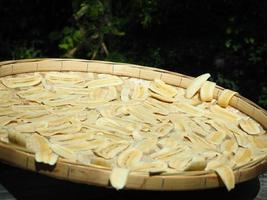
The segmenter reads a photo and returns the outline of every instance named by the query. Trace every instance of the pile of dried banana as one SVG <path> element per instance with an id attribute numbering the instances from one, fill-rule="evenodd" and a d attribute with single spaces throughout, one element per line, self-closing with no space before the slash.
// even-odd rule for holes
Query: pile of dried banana
<path id="1" fill-rule="evenodd" d="M 174 174 L 182 174 L 193 170 L 196 174 L 216 172 L 221 178 L 229 191 L 235 186 L 234 170 L 265 159 L 267 154 L 267 135 L 261 125 L 251 118 L 230 106 L 229 103 L 235 92 L 226 89 L 219 95 L 218 100 L 213 99 L 216 83 L 208 81 L 210 74 L 204 74 L 192 80 L 186 89 L 174 87 L 165 83 L 161 80 L 148 81 L 132 78 L 109 75 L 77 72 L 45 72 L 41 73 L 30 73 L 4 77 L 0 78 L 0 136 L 1 142 L 8 143 L 16 148 L 34 153 L 36 162 L 55 165 L 59 157 L 80 164 L 112 169 L 110 183 L 117 189 L 123 188 L 127 182 L 128 175 L 133 172 L 167 175 Z"/>

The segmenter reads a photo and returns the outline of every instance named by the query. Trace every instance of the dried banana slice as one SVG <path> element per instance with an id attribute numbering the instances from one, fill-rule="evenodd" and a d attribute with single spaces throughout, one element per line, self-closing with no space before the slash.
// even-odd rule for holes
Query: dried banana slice
<path id="1" fill-rule="evenodd" d="M 123 152 L 118 156 L 117 163 L 119 167 L 131 169 L 138 165 L 141 160 L 141 159 L 143 155 L 142 151 L 139 150 L 134 148 L 130 148 Z"/>
<path id="2" fill-rule="evenodd" d="M 119 190 L 123 188 L 126 184 L 129 173 L 130 172 L 129 169 L 116 167 L 114 168 L 113 168 L 110 176 L 110 180 L 109 178 L 111 184 L 115 189 Z"/>
<path id="3" fill-rule="evenodd" d="M 161 96 L 166 97 L 172 98 L 173 97 L 177 94 L 177 91 L 175 87 L 168 85 L 159 79 L 156 79 L 152 82 L 151 83 L 149 89 L 155 93 Z"/>
<path id="4" fill-rule="evenodd" d="M 223 91 L 218 98 L 218 103 L 220 106 L 225 108 L 226 107 L 227 107 L 231 99 L 237 92 L 232 91 L 228 89 L 224 89 Z"/>
<path id="5" fill-rule="evenodd" d="M 214 144 L 219 145 L 222 143 L 226 136 L 227 135 L 223 132 L 220 132 L 216 131 L 211 133 L 205 138 L 208 140 L 208 141 Z"/>
<path id="6" fill-rule="evenodd" d="M 202 86 L 205 82 L 206 81 L 207 81 L 210 76 L 210 74 L 208 73 L 201 75 L 192 80 L 188 87 L 187 87 L 185 95 L 186 98 L 192 98 Z"/>
<path id="7" fill-rule="evenodd" d="M 158 100 L 169 103 L 175 102 L 177 100 L 175 98 L 164 96 L 157 94 L 153 92 L 150 92 L 150 96 Z"/>
<path id="8" fill-rule="evenodd" d="M 99 148 L 95 150 L 95 152 L 97 155 L 102 157 L 106 159 L 110 159 L 113 158 L 128 147 L 129 145 L 129 143 L 124 141 L 120 142 L 114 142 L 103 147 L 99 147 Z"/>
<path id="9" fill-rule="evenodd" d="M 39 73 L 35 73 L 34 75 L 21 76 L 15 77 L 7 77 L 2 79 L 2 83 L 7 87 L 10 88 L 14 88 L 25 87 L 32 86 L 36 85 L 40 83 L 42 79 L 42 77 Z"/>
<path id="10" fill-rule="evenodd" d="M 173 124 L 169 123 L 159 123 L 161 124 L 154 125 L 152 129 L 152 134 L 154 134 L 159 137 L 163 137 L 167 135 L 168 134 L 172 131 L 174 127 Z"/>
<path id="11" fill-rule="evenodd" d="M 143 101 L 143 100 L 147 99 L 147 98 L 149 95 L 148 88 L 140 84 L 136 84 L 134 87 L 133 92 L 131 98 L 135 100 L 139 100 Z"/>
<path id="12" fill-rule="evenodd" d="M 36 162 L 46 163 L 47 164 L 51 165 L 55 165 L 57 161 L 58 157 L 58 155 L 54 154 L 51 149 L 48 142 L 44 137 L 37 134 L 33 134 L 29 139 L 27 142 L 27 147 L 31 149 L 35 152 L 35 158 Z"/>
<path id="13" fill-rule="evenodd" d="M 123 82 L 124 81 L 120 78 L 116 76 L 109 76 L 111 77 L 107 77 L 103 78 L 90 81 L 85 84 L 86 87 L 91 89 L 104 87 L 108 87 L 112 86 L 121 85 Z"/>
<path id="14" fill-rule="evenodd" d="M 183 103 L 177 103 L 179 102 L 173 104 L 175 105 L 177 110 L 186 114 L 188 114 L 194 116 L 202 116 L 203 114 L 203 110 L 202 110 L 199 108 L 198 107 Z"/>
<path id="15" fill-rule="evenodd" d="M 239 120 L 239 125 L 242 129 L 243 130 L 247 133 L 251 135 L 257 135 L 263 133 L 263 130 L 262 130 L 260 125 L 256 122 L 253 120 L 249 118 L 245 119 L 243 119 Z"/>
<path id="16" fill-rule="evenodd" d="M 200 96 L 201 100 L 205 102 L 209 102 L 212 101 L 213 97 L 214 90 L 216 86 L 216 83 L 207 81 L 206 82 L 205 81 L 200 89 Z"/>
<path id="17" fill-rule="evenodd" d="M 227 109 L 219 107 L 221 106 L 216 105 L 212 105 L 211 107 L 210 105 L 210 110 L 214 115 L 219 117 L 220 118 L 227 120 L 234 123 L 234 124 L 237 123 L 240 118 L 241 117 L 236 114 L 227 110 Z"/>
<path id="18" fill-rule="evenodd" d="M 90 160 L 90 164 L 93 165 L 97 165 L 97 167 L 110 168 L 112 168 L 112 160 L 108 160 L 100 157 L 94 157 Z"/>
<path id="19" fill-rule="evenodd" d="M 88 150 L 84 151 L 80 151 L 76 153 L 77 158 L 77 162 L 85 165 L 90 165 L 91 163 L 91 161 L 94 156 L 93 152 L 91 150 Z"/>
<path id="20" fill-rule="evenodd" d="M 234 188 L 235 184 L 235 178 L 233 170 L 228 166 L 226 165 L 222 165 L 213 169 L 220 177 L 224 183 L 228 191 L 232 190 Z"/>
<path id="21" fill-rule="evenodd" d="M 232 161 L 236 164 L 237 168 L 239 166 L 241 166 L 249 162 L 252 158 L 252 151 L 250 149 L 244 148 L 239 148 L 236 154 L 233 158 Z"/>
<path id="22" fill-rule="evenodd" d="M 138 141 L 135 145 L 135 148 L 140 150 L 141 151 L 145 154 L 149 154 L 150 153 L 155 149 L 156 149 L 158 140 L 156 136 L 151 136 L 149 137 L 143 138 L 143 139 Z"/>
<path id="23" fill-rule="evenodd" d="M 55 84 L 66 84 L 68 85 L 72 83 L 73 84 L 79 83 L 83 81 L 82 80 L 81 78 L 78 74 L 70 73 L 53 72 L 49 72 L 51 73 L 46 73 L 45 78 L 47 80 L 50 82 L 54 83 Z"/>
<path id="24" fill-rule="evenodd" d="M 175 169 L 179 171 L 185 171 L 185 170 L 187 167 L 189 163 L 192 159 L 192 156 L 191 158 L 188 154 L 188 156 L 184 156 L 182 157 L 178 156 L 168 162 L 169 167 Z"/>
<path id="25" fill-rule="evenodd" d="M 8 131 L 8 138 L 9 142 L 22 147 L 26 147 L 26 143 L 27 137 L 25 134 L 14 132 L 16 131 L 10 131 L 12 130 Z"/>
<path id="26" fill-rule="evenodd" d="M 267 139 L 266 135 L 265 137 L 263 137 L 264 135 L 262 136 L 257 136 L 252 138 L 252 141 L 255 147 L 261 149 L 266 149 L 267 151 Z"/>
<path id="27" fill-rule="evenodd" d="M 162 173 L 167 171 L 168 169 L 167 163 L 163 161 L 157 160 L 158 161 L 142 162 L 141 162 L 131 170 L 141 172 L 158 173 Z"/>
<path id="28" fill-rule="evenodd" d="M 224 151 L 231 153 L 236 153 L 238 149 L 238 145 L 235 139 L 228 139 L 226 140 L 222 143 L 220 147 L 221 151 L 222 152 L 226 152 Z"/>
<path id="29" fill-rule="evenodd" d="M 143 106 L 131 106 L 133 107 L 129 107 L 128 110 L 129 113 L 138 119 L 142 122 L 148 123 L 151 124 L 157 124 L 158 122 L 155 115 L 152 113 L 151 112 L 151 111 L 147 109 Z"/>
<path id="30" fill-rule="evenodd" d="M 166 148 L 164 148 L 154 153 L 150 154 L 150 157 L 155 160 L 167 161 L 172 159 L 174 157 L 179 153 L 183 151 L 185 149 L 180 148 L 172 149 Z"/>
<path id="31" fill-rule="evenodd" d="M 205 169 L 207 164 L 206 160 L 203 156 L 195 155 L 194 155 L 187 165 L 184 170 L 187 171 L 200 171 Z"/>
<path id="32" fill-rule="evenodd" d="M 49 145 L 53 152 L 60 156 L 69 160 L 73 162 L 75 162 L 77 160 L 77 156 L 74 151 L 69 148 L 63 146 L 55 143 L 50 143 Z"/>

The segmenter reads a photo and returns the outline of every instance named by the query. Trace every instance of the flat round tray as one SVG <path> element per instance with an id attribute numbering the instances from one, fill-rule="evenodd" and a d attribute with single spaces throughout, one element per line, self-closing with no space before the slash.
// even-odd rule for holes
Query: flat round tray
<path id="1" fill-rule="evenodd" d="M 119 76 L 133 77 L 142 79 L 151 80 L 158 78 L 169 84 L 180 87 L 186 88 L 192 79 L 192 77 L 164 70 L 136 65 L 120 63 L 98 61 L 71 59 L 28 59 L 22 60 L 0 62 L 0 77 L 30 72 L 55 71 L 72 71 L 89 72 L 113 74 Z M 108 187 L 110 186 L 109 179 L 111 170 L 98 167 L 87 166 L 70 162 L 64 159 L 60 159 L 55 166 L 48 166 L 44 164 L 36 163 L 33 154 L 15 148 L 11 145 L 5 144 L 0 142 L 0 160 L 5 163 L 25 169 L 33 171 L 60 179 L 77 182 Z M 188 172 L 181 175 L 177 174 L 169 175 L 156 175 L 150 176 L 133 172 L 129 175 L 125 189 L 154 190 L 190 190 L 205 189 L 219 187 L 224 185 L 220 178 L 215 173 L 199 172 Z M 254 119 L 267 129 L 267 112 L 257 105 L 242 96 L 237 94 L 230 100 L 230 105 L 246 114 Z M 234 171 L 236 184 L 253 178 L 267 171 L 267 159 L 252 164 Z M 214 93 L 215 100 L 219 96 L 223 89 L 217 86 Z"/>

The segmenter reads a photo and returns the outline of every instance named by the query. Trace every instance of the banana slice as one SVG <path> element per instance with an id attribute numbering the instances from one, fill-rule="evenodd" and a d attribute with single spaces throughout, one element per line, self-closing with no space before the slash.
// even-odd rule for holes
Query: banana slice
<path id="1" fill-rule="evenodd" d="M 252 158 L 252 151 L 250 149 L 244 148 L 239 148 L 236 154 L 233 158 L 232 161 L 238 166 L 236 167 L 241 166 L 249 162 Z"/>
<path id="2" fill-rule="evenodd" d="M 199 108 L 198 107 L 183 103 L 177 103 L 179 102 L 172 104 L 175 105 L 177 110 L 184 113 L 194 116 L 202 116 L 203 114 L 203 110 L 202 110 Z"/>
<path id="3" fill-rule="evenodd" d="M 119 167 L 131 169 L 138 165 L 143 155 L 142 151 L 139 150 L 134 148 L 131 148 L 121 153 L 118 157 L 117 162 Z"/>
<path id="4" fill-rule="evenodd" d="M 161 124 L 154 125 L 152 129 L 152 133 L 159 137 L 163 137 L 167 135 L 168 134 L 172 131 L 174 127 L 173 124 L 169 123 L 159 123 Z"/>
<path id="5" fill-rule="evenodd" d="M 77 157 L 74 151 L 68 148 L 58 144 L 52 143 L 49 144 L 49 145 L 53 152 L 60 156 L 69 160 L 73 162 L 75 162 L 77 159 Z"/>
<path id="6" fill-rule="evenodd" d="M 46 163 L 47 164 L 51 165 L 55 165 L 57 161 L 58 157 L 58 155 L 54 154 L 52 151 L 46 138 L 37 134 L 33 134 L 29 139 L 27 145 L 27 147 L 32 149 L 35 153 L 35 158 L 36 162 Z"/>
<path id="7" fill-rule="evenodd" d="M 130 94 L 131 90 L 129 86 L 127 85 L 128 86 L 123 86 L 121 92 L 121 101 L 124 102 L 128 102 L 130 99 Z"/>
<path id="8" fill-rule="evenodd" d="M 135 100 L 143 100 L 147 99 L 147 98 L 149 95 L 148 88 L 140 84 L 136 84 L 134 87 L 133 92 L 131 98 Z"/>
<path id="9" fill-rule="evenodd" d="M 168 85 L 159 79 L 156 79 L 152 82 L 151 83 L 149 89 L 155 93 L 161 96 L 166 97 L 172 98 L 173 97 L 177 94 L 177 90 L 172 86 Z"/>
<path id="10" fill-rule="evenodd" d="M 213 97 L 214 90 L 216 86 L 216 83 L 207 81 L 205 82 L 204 82 L 200 89 L 200 96 L 201 100 L 205 102 L 209 102 L 212 101 Z"/>
<path id="11" fill-rule="evenodd" d="M 85 84 L 85 87 L 92 89 L 96 88 L 107 87 L 121 85 L 123 82 L 124 81 L 120 78 L 116 76 L 109 76 L 111 77 L 107 77 L 103 78 L 90 81 Z"/>
<path id="12" fill-rule="evenodd" d="M 176 99 L 171 97 L 165 96 L 163 96 L 159 94 L 152 92 L 148 93 L 150 94 L 150 96 L 160 101 L 167 102 L 167 103 L 171 103 L 176 101 Z"/>
<path id="13" fill-rule="evenodd" d="M 137 166 L 132 169 L 133 171 L 144 172 L 155 173 L 159 173 L 166 172 L 168 169 L 167 163 L 163 161 L 158 160 L 156 161 L 144 162 L 140 162 Z"/>
<path id="14" fill-rule="evenodd" d="M 263 132 L 259 124 L 253 120 L 249 118 L 245 119 L 243 119 L 239 120 L 239 125 L 242 129 L 243 130 L 247 133 L 251 135 L 257 135 L 263 133 Z"/>
<path id="15" fill-rule="evenodd" d="M 129 169 L 116 167 L 114 168 L 113 168 L 110 176 L 110 180 L 109 178 L 111 184 L 115 189 L 119 190 L 123 188 L 126 184 L 129 173 L 130 172 Z"/>
<path id="16" fill-rule="evenodd" d="M 26 147 L 26 142 L 27 136 L 25 134 L 14 132 L 16 131 L 8 131 L 8 138 L 9 142 L 22 147 Z"/>
<path id="17" fill-rule="evenodd" d="M 179 157 L 175 159 L 173 159 L 168 163 L 169 167 L 175 169 L 179 171 L 185 171 L 186 168 L 188 164 L 192 158 L 189 155 L 188 157 L 180 158 Z"/>
<path id="18" fill-rule="evenodd" d="M 75 84 L 82 82 L 82 81 L 81 77 L 77 74 L 71 73 L 52 72 L 45 74 L 45 79 L 55 84 L 65 84 L 69 85 L 70 83 Z"/>
<path id="19" fill-rule="evenodd" d="M 222 165 L 213 169 L 220 177 L 224 183 L 228 191 L 232 190 L 234 188 L 235 184 L 235 178 L 233 170 L 228 166 L 226 165 Z"/>
<path id="20" fill-rule="evenodd" d="M 204 170 L 207 164 L 207 163 L 204 157 L 197 155 L 193 156 L 192 158 L 186 166 L 184 170 L 187 171 L 199 171 Z"/>
<path id="21" fill-rule="evenodd" d="M 14 88 L 25 87 L 32 86 L 36 85 L 40 83 L 42 79 L 42 76 L 38 73 L 33 74 L 35 75 L 30 75 L 19 77 L 12 77 L 4 78 L 3 77 L 2 82 L 6 87 L 10 88 Z"/>
<path id="22" fill-rule="evenodd" d="M 90 162 L 91 164 L 106 168 L 112 168 L 112 160 L 108 160 L 100 157 L 94 157 L 92 158 L 91 158 Z"/>
<path id="23" fill-rule="evenodd" d="M 187 87 L 185 95 L 186 98 L 191 98 L 195 95 L 205 82 L 206 81 L 207 81 L 210 76 L 210 74 L 208 73 L 201 75 L 192 80 L 188 87 Z"/>
<path id="24" fill-rule="evenodd" d="M 261 149 L 266 149 L 267 151 L 267 139 L 266 135 L 261 135 L 263 136 L 257 136 L 253 137 L 252 142 L 254 143 L 255 147 Z"/>
<path id="25" fill-rule="evenodd" d="M 144 153 L 147 154 L 151 153 L 154 149 L 156 149 L 158 140 L 156 136 L 152 136 L 144 138 L 143 139 L 138 141 L 135 145 L 135 148 L 138 149 Z"/>
<path id="26" fill-rule="evenodd" d="M 231 112 L 224 108 L 219 107 L 221 106 L 216 105 L 212 105 L 211 107 L 210 105 L 210 111 L 216 116 L 223 119 L 230 121 L 230 122 L 237 123 L 240 118 L 238 115 L 232 112 Z"/>
<path id="27" fill-rule="evenodd" d="M 231 153 L 236 153 L 238 149 L 238 145 L 235 139 L 228 139 L 226 140 L 222 143 L 220 147 L 221 151 L 222 152 L 226 152 L 224 151 Z"/>
<path id="28" fill-rule="evenodd" d="M 100 156 L 106 159 L 109 159 L 113 158 L 128 147 L 129 145 L 129 143 L 127 142 L 114 142 L 110 144 L 106 144 L 108 145 L 104 147 L 99 147 L 99 149 L 95 150 L 95 153 L 99 156 Z"/>
<path id="29" fill-rule="evenodd" d="M 205 138 L 208 140 L 208 141 L 214 144 L 219 145 L 222 143 L 226 136 L 227 135 L 223 132 L 220 132 L 216 131 L 211 133 Z"/>
<path id="30" fill-rule="evenodd" d="M 221 107 L 225 107 L 224 108 L 228 106 L 231 99 L 237 92 L 232 91 L 228 89 L 224 89 L 223 91 L 218 98 L 218 103 Z"/>
<path id="31" fill-rule="evenodd" d="M 88 150 L 84 151 L 80 151 L 76 153 L 77 158 L 77 162 L 85 165 L 89 165 L 91 164 L 91 160 L 94 156 L 93 152 L 91 150 Z"/>
<path id="32" fill-rule="evenodd" d="M 179 153 L 183 151 L 183 149 L 179 148 L 174 149 L 164 148 L 154 153 L 150 154 L 150 157 L 155 160 L 168 161 L 172 159 L 174 157 Z"/>

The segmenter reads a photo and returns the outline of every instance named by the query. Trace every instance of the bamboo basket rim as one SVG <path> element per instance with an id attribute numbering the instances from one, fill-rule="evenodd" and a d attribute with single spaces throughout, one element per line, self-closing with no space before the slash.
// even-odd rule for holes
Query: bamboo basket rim
<path id="1" fill-rule="evenodd" d="M 102 73 L 107 73 L 122 76 L 126 76 L 152 80 L 156 77 L 163 79 L 168 83 L 180 87 L 185 87 L 193 77 L 178 73 L 156 68 L 137 65 L 133 64 L 105 61 L 78 59 L 52 58 L 39 58 L 35 59 L 29 59 L 5 61 L 0 62 L 0 77 L 22 73 L 41 71 L 76 71 Z M 11 165 L 34 171 L 50 176 L 61 179 L 84 183 L 109 187 L 109 183 L 108 178 L 111 171 L 100 167 L 92 166 L 87 166 L 70 162 L 63 159 L 61 157 L 53 170 L 46 170 L 35 164 L 33 154 L 16 148 L 12 148 L 12 146 L 0 142 L 0 160 Z M 223 186 L 222 182 L 214 172 L 204 173 L 205 174 L 191 175 L 188 173 L 181 174 L 148 176 L 143 174 L 134 173 L 130 174 L 125 189 L 157 190 L 190 190 L 214 188 Z M 267 129 L 267 111 L 248 99 L 237 93 L 230 104 L 234 107 L 254 118 Z M 253 178 L 267 171 L 267 157 L 261 161 L 240 169 L 234 170 L 236 183 L 240 183 Z M 217 85 L 214 97 L 217 98 L 220 93 L 224 88 Z M 10 156 L 13 155 L 17 160 Z M 116 69 L 118 66 L 118 72 Z"/>

